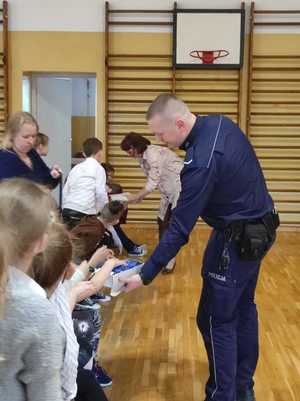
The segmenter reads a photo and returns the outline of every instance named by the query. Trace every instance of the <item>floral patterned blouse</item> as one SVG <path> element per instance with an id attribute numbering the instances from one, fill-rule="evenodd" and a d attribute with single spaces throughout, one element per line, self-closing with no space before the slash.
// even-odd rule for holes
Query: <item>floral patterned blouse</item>
<path id="1" fill-rule="evenodd" d="M 152 192 L 157 188 L 161 195 L 159 214 L 159 217 L 163 220 L 169 204 L 171 204 L 172 209 L 175 207 L 181 190 L 180 177 L 180 172 L 183 167 L 183 161 L 172 151 L 166 147 L 155 145 L 149 145 L 139 160 L 139 163 L 147 178 L 145 188 L 148 192 Z"/>

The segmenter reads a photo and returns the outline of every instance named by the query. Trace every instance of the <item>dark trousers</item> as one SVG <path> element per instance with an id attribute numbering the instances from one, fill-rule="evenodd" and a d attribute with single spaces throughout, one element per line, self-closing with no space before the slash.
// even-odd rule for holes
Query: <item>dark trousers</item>
<path id="1" fill-rule="evenodd" d="M 118 224 L 113 226 L 118 235 L 120 239 L 123 246 L 127 252 L 130 252 L 134 250 L 135 246 L 137 246 L 137 244 L 136 244 L 131 240 L 129 238 L 125 233 L 121 227 L 120 224 Z"/>
<path id="2" fill-rule="evenodd" d="M 229 266 L 225 269 L 220 266 L 220 261 L 224 246 L 224 237 L 222 233 L 213 231 L 205 252 L 202 271 L 203 279 L 203 287 L 197 314 L 197 323 L 205 344 L 209 363 L 209 378 L 206 385 L 206 401 L 235 401 L 237 393 L 253 388 L 254 384 L 253 377 L 256 368 L 258 357 L 258 319 L 256 307 L 254 300 L 256 286 L 259 272 L 260 262 L 241 261 L 238 256 L 236 245 L 233 241 L 228 248 L 230 260 Z"/>
<path id="3" fill-rule="evenodd" d="M 106 396 L 103 390 L 100 385 L 96 381 L 92 372 L 78 367 L 77 383 L 78 389 L 77 394 L 75 400 L 78 401 L 108 401 Z"/>
<path id="4" fill-rule="evenodd" d="M 170 203 L 167 209 L 166 213 L 163 220 L 159 217 L 157 217 L 158 228 L 159 232 L 159 240 L 160 240 L 165 230 L 168 228 L 171 217 L 172 212 L 171 208 L 171 204 Z"/>
<path id="5" fill-rule="evenodd" d="M 70 209 L 64 208 L 62 211 L 62 216 L 63 222 L 67 227 L 70 230 L 74 228 L 75 226 L 79 224 L 82 217 L 86 216 L 88 215 L 81 212 Z"/>

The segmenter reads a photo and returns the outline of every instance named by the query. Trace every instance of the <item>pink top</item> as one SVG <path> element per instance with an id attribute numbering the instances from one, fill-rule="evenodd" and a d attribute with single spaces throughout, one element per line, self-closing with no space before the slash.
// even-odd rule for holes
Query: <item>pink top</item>
<path id="1" fill-rule="evenodd" d="M 139 161 L 141 167 L 147 177 L 145 188 L 148 192 L 151 192 L 158 188 L 161 195 L 161 200 L 160 204 L 159 217 L 163 219 L 169 203 L 171 203 L 173 209 L 175 207 L 181 190 L 180 177 L 180 172 L 183 167 L 183 161 L 172 151 L 166 147 L 155 145 L 149 145 L 143 154 L 142 158 Z"/>

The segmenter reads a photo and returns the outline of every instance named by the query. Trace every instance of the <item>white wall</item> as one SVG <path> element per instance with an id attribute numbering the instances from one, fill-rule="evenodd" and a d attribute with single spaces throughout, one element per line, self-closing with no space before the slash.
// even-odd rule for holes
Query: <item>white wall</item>
<path id="1" fill-rule="evenodd" d="M 104 31 L 104 20 L 105 0 L 9 0 L 9 29 L 15 31 L 65 31 L 100 32 Z M 174 2 L 170 0 L 109 0 L 110 8 L 127 9 L 172 9 Z M 240 8 L 240 0 L 177 0 L 178 8 Z M 256 3 L 256 9 L 300 9 L 300 0 L 258 0 Z M 126 26 L 121 30 L 126 31 L 138 30 L 157 31 L 157 28 L 130 28 Z M 300 31 L 299 27 L 294 28 L 284 29 L 275 28 L 275 32 L 282 32 L 286 31 L 291 32 Z M 251 0 L 246 0 L 245 2 L 248 10 Z M 158 15 L 157 18 L 165 20 L 166 16 Z M 168 30 L 169 28 L 159 30 L 162 31 Z M 138 20 L 142 16 L 136 16 Z M 274 31 L 274 28 L 267 30 Z"/>
<path id="2" fill-rule="evenodd" d="M 9 0 L 9 29 L 15 31 L 85 31 L 90 32 L 103 30 L 104 24 L 104 0 Z"/>

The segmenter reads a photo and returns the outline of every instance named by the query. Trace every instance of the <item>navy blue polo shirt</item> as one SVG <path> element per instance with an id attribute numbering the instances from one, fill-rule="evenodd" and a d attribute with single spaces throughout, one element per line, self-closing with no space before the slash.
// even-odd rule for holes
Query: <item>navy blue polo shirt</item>
<path id="1" fill-rule="evenodd" d="M 244 134 L 237 125 L 228 118 L 220 115 L 214 115 L 203 117 L 197 117 L 194 126 L 185 141 L 180 147 L 186 151 L 184 166 L 181 172 L 181 182 L 182 188 L 176 207 L 173 211 L 169 226 L 152 255 L 143 267 L 143 278 L 146 282 L 152 280 L 168 262 L 172 258 L 176 255 L 182 246 L 187 243 L 191 232 L 199 217 L 219 219 L 225 225 L 235 220 L 259 218 L 274 208 L 272 199 L 268 192 L 262 170 L 252 146 Z"/>

